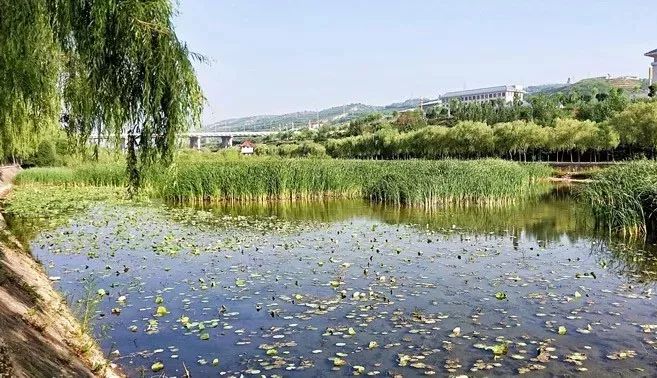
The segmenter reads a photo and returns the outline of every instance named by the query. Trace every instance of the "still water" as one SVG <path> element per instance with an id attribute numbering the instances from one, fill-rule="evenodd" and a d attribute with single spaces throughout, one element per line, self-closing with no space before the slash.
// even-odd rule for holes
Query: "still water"
<path id="1" fill-rule="evenodd" d="M 377 207 L 356 201 L 187 208 L 96 204 L 88 211 L 74 215 L 65 226 L 39 232 L 30 242 L 31 248 L 73 307 L 96 314 L 91 324 L 105 352 L 131 376 L 184 376 L 186 368 L 194 377 L 255 375 L 278 376 L 387 375 L 481 376 L 523 374 L 534 376 L 657 376 L 657 309 L 654 298 L 657 263 L 651 249 L 597 238 L 589 214 L 566 196 L 556 194 L 528 204 L 490 209 L 446 209 L 429 213 L 418 210 Z"/>

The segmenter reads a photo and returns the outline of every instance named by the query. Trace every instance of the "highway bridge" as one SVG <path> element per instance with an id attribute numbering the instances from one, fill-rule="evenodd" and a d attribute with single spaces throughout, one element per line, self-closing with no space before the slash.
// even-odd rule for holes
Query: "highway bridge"
<path id="1" fill-rule="evenodd" d="M 188 132 L 178 134 L 178 139 L 183 140 L 188 140 L 188 147 L 194 149 L 199 149 L 212 140 L 220 140 L 220 145 L 225 148 L 233 145 L 233 138 L 242 138 L 266 136 L 277 132 L 271 131 L 232 131 L 210 132 L 200 132 Z M 123 149 L 127 148 L 128 133 L 120 135 L 120 144 Z M 111 134 L 110 136 L 100 136 L 100 143 L 110 144 L 114 139 L 114 138 Z M 91 138 L 92 143 L 97 143 L 99 139 L 98 135 Z"/>
<path id="2" fill-rule="evenodd" d="M 198 149 L 202 148 L 203 144 L 212 139 L 221 139 L 221 146 L 225 148 L 232 146 L 234 137 L 257 137 L 270 135 L 276 133 L 271 131 L 226 131 L 224 132 L 193 132 L 183 133 L 178 136 L 182 139 L 188 138 L 189 142 L 189 148 Z"/>

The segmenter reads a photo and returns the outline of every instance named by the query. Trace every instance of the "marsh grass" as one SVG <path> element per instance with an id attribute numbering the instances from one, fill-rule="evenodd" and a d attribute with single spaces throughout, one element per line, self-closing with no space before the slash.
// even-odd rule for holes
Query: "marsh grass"
<path id="1" fill-rule="evenodd" d="M 552 169 L 542 164 L 523 164 L 493 159 L 466 161 L 449 160 L 437 161 L 420 160 L 388 161 L 259 158 L 223 159 L 193 158 L 187 156 L 177 160 L 173 167 L 152 169 L 147 175 L 145 190 L 152 196 L 176 203 L 229 202 L 248 201 L 261 202 L 287 200 L 310 200 L 330 198 L 364 198 L 373 202 L 397 205 L 428 207 L 449 204 L 504 204 L 527 197 L 536 191 L 540 180 L 550 175 Z M 42 168 L 26 170 L 19 175 L 18 182 L 60 185 L 120 186 L 126 185 L 125 170 L 120 164 L 76 167 L 72 168 Z"/>
<path id="2" fill-rule="evenodd" d="M 230 162 L 189 163 L 175 167 L 165 181 L 154 187 L 159 188 L 161 198 L 175 202 L 236 201 L 308 200 L 324 198 L 364 198 L 374 202 L 413 206 L 430 206 L 451 203 L 499 203 L 513 201 L 531 194 L 540 179 L 549 176 L 551 169 L 541 165 L 524 165 L 496 160 L 457 161 L 380 161 L 306 159 L 255 159 Z"/>
<path id="3" fill-rule="evenodd" d="M 609 231 L 621 233 L 630 236 L 644 236 L 653 229 L 657 220 L 657 163 L 650 161 L 636 161 L 628 164 L 607 169 L 598 173 L 593 176 L 593 182 L 583 188 L 578 195 L 590 204 L 598 226 L 608 228 Z"/>
<path id="4" fill-rule="evenodd" d="M 78 167 L 41 167 L 28 169 L 20 173 L 16 178 L 16 184 L 27 183 L 34 183 L 69 186 L 125 186 L 127 183 L 125 166 L 118 163 L 110 164 L 85 164 Z"/>

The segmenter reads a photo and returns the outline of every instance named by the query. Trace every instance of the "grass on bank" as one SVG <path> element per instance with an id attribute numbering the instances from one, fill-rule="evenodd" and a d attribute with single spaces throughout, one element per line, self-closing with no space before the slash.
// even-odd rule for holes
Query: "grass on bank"
<path id="1" fill-rule="evenodd" d="M 145 189 L 152 196 L 175 202 L 233 201 L 309 200 L 323 198 L 364 198 L 376 202 L 414 206 L 429 206 L 449 204 L 503 204 L 531 195 L 537 188 L 536 182 L 550 175 L 551 168 L 538 164 L 523 164 L 495 159 L 464 161 L 449 160 L 437 161 L 419 160 L 385 161 L 257 158 L 247 159 L 180 159 L 169 169 L 155 169 L 147 175 Z M 24 171 L 17 178 L 18 183 L 37 183 L 59 185 L 124 186 L 126 182 L 125 170 L 121 164 L 87 165 L 76 168 L 38 168 Z"/>

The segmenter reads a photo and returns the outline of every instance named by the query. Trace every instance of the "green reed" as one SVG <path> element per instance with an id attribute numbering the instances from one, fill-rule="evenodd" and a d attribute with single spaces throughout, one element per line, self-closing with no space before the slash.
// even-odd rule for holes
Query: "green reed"
<path id="1" fill-rule="evenodd" d="M 146 190 L 153 195 L 174 202 L 241 201 L 308 200 L 323 198 L 365 198 L 371 201 L 399 205 L 431 207 L 446 204 L 469 204 L 473 203 L 502 204 L 529 196 L 536 191 L 538 181 L 550 175 L 551 169 L 545 165 L 535 164 L 523 164 L 493 159 L 466 161 L 449 160 L 437 161 L 422 160 L 388 161 L 259 158 L 219 159 L 197 158 L 184 157 L 168 168 L 153 169 L 146 177 Z M 119 164 L 104 166 L 85 166 L 78 168 L 43 168 L 27 170 L 20 174 L 18 181 L 52 184 L 110 186 L 125 186 L 125 170 Z"/>
<path id="2" fill-rule="evenodd" d="M 657 203 L 657 163 L 650 161 L 637 161 L 625 165 L 609 168 L 598 173 L 593 176 L 593 182 L 583 188 L 580 193 L 581 198 L 590 204 L 597 222 L 599 226 L 607 227 L 610 231 L 619 232 L 632 236 L 645 235 L 653 225 L 656 219 Z"/>

